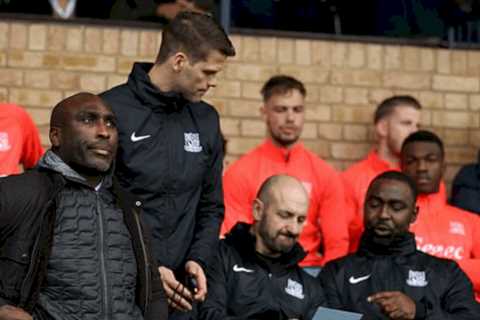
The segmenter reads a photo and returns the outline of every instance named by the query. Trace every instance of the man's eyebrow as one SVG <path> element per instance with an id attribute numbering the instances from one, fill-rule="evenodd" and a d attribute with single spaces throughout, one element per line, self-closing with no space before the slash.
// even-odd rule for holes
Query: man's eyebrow
<path id="1" fill-rule="evenodd" d="M 103 113 L 105 112 L 101 112 L 93 105 L 89 106 L 86 106 L 76 114 L 88 114 L 100 116 L 104 117 L 106 116 L 110 116 L 115 117 L 115 115 L 110 111 Z"/>
<path id="2" fill-rule="evenodd" d="M 75 115 L 80 116 L 91 115 L 98 116 L 100 115 L 97 111 L 93 110 L 82 110 L 80 111 Z"/>
<path id="3" fill-rule="evenodd" d="M 290 210 L 286 209 L 282 209 L 284 210 L 278 210 L 278 212 L 285 214 L 292 215 L 296 214 Z"/>
<path id="4" fill-rule="evenodd" d="M 281 104 L 276 104 L 271 106 L 274 108 L 304 108 L 304 105 L 299 105 L 289 106 Z"/>
<path id="5" fill-rule="evenodd" d="M 381 199 L 381 200 L 383 199 L 379 196 L 375 194 L 370 194 L 368 195 L 367 193 L 367 199 L 373 198 L 377 199 Z"/>
<path id="6" fill-rule="evenodd" d="M 104 114 L 104 119 L 111 121 L 116 123 L 117 121 L 117 119 L 114 114 L 106 114 L 105 116 Z"/>

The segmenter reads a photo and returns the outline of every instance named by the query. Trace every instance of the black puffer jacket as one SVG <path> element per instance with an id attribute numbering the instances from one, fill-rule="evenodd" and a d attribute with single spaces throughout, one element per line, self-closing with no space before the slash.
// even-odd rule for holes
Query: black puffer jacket
<path id="1" fill-rule="evenodd" d="M 401 291 L 414 300 L 417 312 L 415 319 L 445 320 L 449 319 L 478 320 L 480 315 L 479 305 L 474 300 L 472 285 L 464 273 L 454 261 L 434 257 L 417 250 L 413 234 L 409 233 L 386 248 L 373 242 L 369 237 L 364 234 L 358 251 L 354 254 L 334 260 L 326 264 L 319 276 L 327 297 L 329 307 L 363 314 L 365 319 L 389 319 L 381 311 L 377 305 L 367 301 L 367 297 L 375 293 L 383 291 Z"/>
<path id="2" fill-rule="evenodd" d="M 255 239 L 250 233 L 250 224 L 238 223 L 221 243 L 217 257 L 207 273 L 209 288 L 207 299 L 200 308 L 200 320 L 249 319 L 264 320 L 289 319 L 311 319 L 318 306 L 326 304 L 323 291 L 319 283 L 296 264 L 305 257 L 305 253 L 298 243 L 289 253 L 270 263 L 259 257 L 255 250 Z"/>
<path id="3" fill-rule="evenodd" d="M 40 289 L 46 279 L 47 267 L 52 250 L 54 227 L 56 219 L 57 207 L 56 201 L 61 191 L 70 183 L 59 173 L 43 168 L 38 168 L 24 174 L 0 179 L 0 305 L 10 304 L 24 309 L 30 313 L 34 313 L 41 318 L 42 311 L 37 310 Z M 116 203 L 123 212 L 123 219 L 130 235 L 136 262 L 136 289 L 135 298 L 136 304 L 140 307 L 145 319 L 166 319 L 166 303 L 158 272 L 148 252 L 148 245 L 138 218 L 139 211 L 134 204 L 133 198 L 121 190 L 116 182 L 110 189 L 116 197 Z"/>

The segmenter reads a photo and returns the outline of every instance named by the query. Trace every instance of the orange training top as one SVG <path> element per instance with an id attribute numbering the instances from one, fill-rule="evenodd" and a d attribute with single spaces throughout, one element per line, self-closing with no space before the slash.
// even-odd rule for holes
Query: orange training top
<path id="1" fill-rule="evenodd" d="M 417 204 L 419 211 L 416 222 L 411 225 L 410 230 L 415 233 L 417 245 L 417 249 L 436 256 L 456 260 L 473 283 L 477 301 L 480 301 L 480 216 L 449 205 L 446 203 L 445 188 L 441 188 L 438 193 L 418 195 Z"/>
<path id="2" fill-rule="evenodd" d="M 37 128 L 28 114 L 22 107 L 12 104 L 0 104 L 0 176 L 20 173 L 19 163 L 26 169 L 34 167 L 43 153 Z"/>
<path id="3" fill-rule="evenodd" d="M 300 237 L 299 242 L 308 253 L 307 257 L 301 262 L 301 266 L 320 266 L 333 259 L 347 254 L 348 248 L 348 230 L 344 207 L 344 195 L 341 181 L 336 171 L 323 160 L 307 149 L 300 143 L 295 144 L 290 150 L 275 146 L 269 139 L 265 142 L 235 162 L 226 170 L 223 181 L 225 204 L 225 219 L 221 230 L 222 236 L 226 233 L 238 222 L 253 223 L 252 205 L 261 184 L 269 177 L 276 174 L 287 174 L 297 178 L 303 183 L 310 196 L 310 204 L 305 227 Z M 321 246 L 325 255 L 319 253 Z"/>

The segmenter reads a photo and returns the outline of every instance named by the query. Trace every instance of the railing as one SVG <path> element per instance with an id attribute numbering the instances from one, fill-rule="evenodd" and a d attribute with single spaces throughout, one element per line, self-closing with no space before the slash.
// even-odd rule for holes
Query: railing
<path id="1" fill-rule="evenodd" d="M 480 17 L 478 20 L 472 19 L 464 21 L 456 22 L 454 26 L 445 21 L 445 31 L 436 35 L 420 37 L 413 34 L 409 37 L 391 37 L 380 32 L 376 34 L 361 32 L 357 33 L 353 32 L 346 21 L 349 16 L 345 16 L 345 7 L 348 2 L 335 0 L 318 0 L 326 11 L 322 14 L 328 16 L 328 30 L 319 32 L 279 30 L 260 28 L 246 28 L 247 24 L 239 25 L 232 19 L 232 10 L 235 4 L 233 0 L 219 0 L 216 12 L 219 21 L 229 33 L 276 36 L 304 39 L 327 39 L 347 41 L 383 43 L 388 44 L 407 44 L 421 46 L 449 48 L 474 49 L 480 49 Z M 70 20 L 55 20 L 63 23 L 105 25 L 119 25 L 129 27 L 136 27 L 152 29 L 157 29 L 162 27 L 157 23 L 145 21 L 80 18 L 75 18 Z M 17 13 L 2 13 L 0 5 L 0 21 L 5 19 L 52 21 L 52 17 L 48 15 L 37 15 Z M 339 3 L 343 4 L 342 8 Z"/>

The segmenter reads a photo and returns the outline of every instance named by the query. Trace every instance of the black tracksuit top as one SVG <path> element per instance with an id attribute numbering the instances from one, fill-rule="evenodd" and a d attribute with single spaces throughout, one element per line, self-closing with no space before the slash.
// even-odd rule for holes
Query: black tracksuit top
<path id="1" fill-rule="evenodd" d="M 434 257 L 417 250 L 414 235 L 410 232 L 387 247 L 376 244 L 364 232 L 358 251 L 348 256 L 331 261 L 322 270 L 319 276 L 327 297 L 329 307 L 361 313 L 365 316 L 361 319 L 388 319 L 376 304 L 367 302 L 368 296 L 381 291 L 401 291 L 414 300 L 417 310 L 415 319 L 444 320 L 448 319 L 463 320 L 480 320 L 480 311 L 479 304 L 475 302 L 472 285 L 464 272 L 460 269 L 455 261 Z"/>
<path id="2" fill-rule="evenodd" d="M 319 281 L 308 274 L 297 265 L 305 257 L 305 253 L 299 244 L 296 244 L 290 252 L 284 254 L 273 262 L 269 263 L 263 258 L 258 256 L 255 251 L 255 238 L 249 233 L 250 225 L 243 223 L 238 223 L 220 244 L 218 253 L 207 273 L 209 288 L 207 299 L 201 306 L 199 320 L 238 320 L 245 319 L 266 320 L 311 319 L 318 306 L 325 305 L 325 296 Z"/>
<path id="3" fill-rule="evenodd" d="M 186 101 L 179 94 L 171 92 L 160 92 L 150 81 L 148 73 L 153 64 L 143 63 L 135 63 L 127 83 L 104 92 L 101 96 L 112 108 L 117 118 L 119 134 L 119 147 L 116 165 L 116 173 L 121 184 L 139 198 L 144 211 L 143 221 L 150 227 L 153 237 L 152 250 L 159 264 L 176 270 L 183 269 L 183 264 L 188 260 L 195 260 L 205 267 L 218 242 L 218 234 L 224 211 L 222 188 L 222 173 L 223 147 L 219 126 L 219 115 L 213 107 L 203 102 L 194 103 Z"/>

